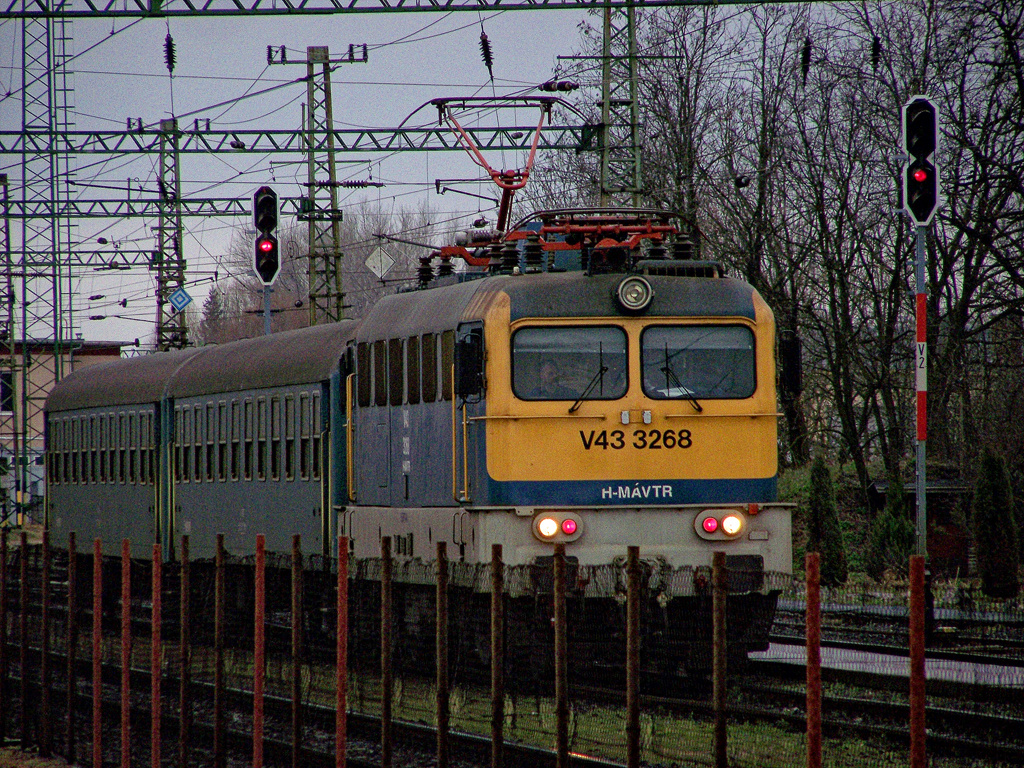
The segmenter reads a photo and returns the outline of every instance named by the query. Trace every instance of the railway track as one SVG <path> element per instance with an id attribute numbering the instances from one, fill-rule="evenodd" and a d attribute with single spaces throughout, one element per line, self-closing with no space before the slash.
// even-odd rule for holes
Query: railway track
<path id="1" fill-rule="evenodd" d="M 926 708 L 929 749 L 941 754 L 955 754 L 974 759 L 1017 761 L 1024 752 L 1024 712 L 1018 700 L 1013 715 L 997 713 L 994 705 L 987 711 L 971 711 L 944 704 L 932 704 Z M 904 746 L 908 739 L 909 705 L 888 699 L 893 677 L 860 673 L 856 684 L 861 695 L 843 695 L 853 687 L 850 682 L 832 683 L 823 700 L 823 733 L 835 736 L 857 736 Z M 751 662 L 743 678 L 733 679 L 727 711 L 731 719 L 784 723 L 797 731 L 807 728 L 803 710 L 807 699 L 798 670 Z M 303 706 L 302 759 L 309 768 L 334 767 L 334 707 L 307 701 Z M 252 693 L 235 688 L 225 690 L 225 748 L 235 757 L 246 759 L 252 756 Z M 266 714 L 264 749 L 268 764 L 289 762 L 293 748 L 290 727 L 291 699 L 265 694 L 263 707 Z M 396 753 L 402 766 L 430 765 L 436 753 L 437 730 L 427 724 L 396 721 L 392 728 Z M 349 768 L 380 765 L 380 718 L 351 712 L 348 717 Z M 213 761 L 213 685 L 194 681 L 190 686 L 194 697 L 192 743 L 196 766 Z M 706 700 L 644 694 L 642 704 L 680 717 L 707 720 L 714 716 L 711 704 Z M 453 731 L 449 737 L 451 754 L 459 756 L 460 766 L 489 765 L 490 743 L 489 737 Z M 149 711 L 148 692 L 150 676 L 148 670 L 132 669 L 131 676 L 133 730 L 149 734 Z M 505 750 L 508 765 L 554 766 L 557 758 L 553 751 L 516 743 L 506 743 Z M 103 665 L 103 714 L 105 722 L 117 722 L 120 710 L 119 666 Z M 621 690 L 588 686 L 573 686 L 575 704 L 624 707 L 625 695 Z M 87 721 L 92 692 L 86 679 L 90 669 L 83 660 L 75 702 L 79 725 Z M 178 714 L 165 704 L 161 723 L 166 745 L 173 743 L 179 728 Z M 614 768 L 615 763 L 574 754 L 573 765 L 582 768 Z M 944 692 L 950 701 L 974 701 L 968 686 Z M 178 679 L 163 677 L 164 691 L 177 691 Z M 33 680 L 28 689 L 38 698 L 39 684 Z M 11 679 L 11 689 L 18 689 L 19 678 Z M 51 652 L 51 660 L 62 661 L 61 654 Z"/>
<path id="2" fill-rule="evenodd" d="M 335 768 L 335 707 L 306 701 L 302 707 L 303 730 L 300 751 L 303 764 L 309 768 Z M 248 760 L 252 755 L 253 692 L 230 687 L 225 690 L 225 747 L 229 758 Z M 293 747 L 290 730 L 292 701 L 288 698 L 264 693 L 264 728 L 263 751 L 268 764 L 290 764 Z M 395 720 L 391 727 L 395 748 L 395 765 L 411 768 L 436 764 L 437 729 L 426 724 Z M 213 685 L 192 680 L 193 708 L 190 740 L 193 766 L 214 764 Z M 347 717 L 348 751 L 347 768 L 380 768 L 381 719 L 375 715 L 350 712 Z M 132 732 L 146 735 L 132 751 L 133 757 L 148 764 L 150 717 L 150 675 L 147 669 L 133 668 L 130 674 L 130 716 Z M 489 766 L 491 758 L 490 737 L 453 730 L 449 732 L 449 748 L 460 766 Z M 556 751 L 507 740 L 503 745 L 506 764 L 554 768 L 557 763 Z M 104 724 L 120 722 L 120 666 L 102 664 L 103 689 L 101 708 Z M 78 685 L 75 692 L 75 709 L 79 727 L 89 721 L 92 703 L 91 663 L 80 659 Z M 180 725 L 179 713 L 170 710 L 165 699 L 160 721 L 165 757 L 177 742 Z M 622 768 L 618 763 L 575 753 L 572 759 L 574 768 Z M 161 677 L 163 690 L 176 692 L 180 681 L 173 676 Z M 29 680 L 27 688 L 37 702 L 41 691 L 38 680 Z M 21 678 L 13 674 L 7 678 L 12 692 L 19 690 Z M 9 708 L 20 710 L 21 704 L 16 695 L 10 699 Z M 66 663 L 65 655 L 51 651 L 51 660 Z M 51 698 L 66 701 L 51 688 Z M 34 647 L 29 655 L 38 658 L 39 649 Z"/>

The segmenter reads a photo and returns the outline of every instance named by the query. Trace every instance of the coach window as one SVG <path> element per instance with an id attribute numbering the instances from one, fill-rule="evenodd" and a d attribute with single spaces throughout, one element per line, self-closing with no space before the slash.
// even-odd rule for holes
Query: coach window
<path id="1" fill-rule="evenodd" d="M 318 393 L 314 392 L 311 399 L 311 438 L 312 442 L 311 453 L 311 465 L 312 479 L 320 479 L 321 473 L 321 458 L 320 453 L 322 449 L 321 436 L 322 429 L 321 420 L 320 397 Z"/>
<path id="2" fill-rule="evenodd" d="M 118 481 L 121 485 L 126 483 L 126 476 L 127 462 L 126 455 L 128 443 L 128 434 L 127 417 L 124 412 L 119 412 L 117 417 L 118 419 Z"/>
<path id="3" fill-rule="evenodd" d="M 217 480 L 222 481 L 227 480 L 227 453 L 229 433 L 229 427 L 227 403 L 221 400 L 218 404 L 218 421 Z"/>
<path id="4" fill-rule="evenodd" d="M 140 438 L 142 448 L 142 452 L 140 464 L 142 475 L 141 480 L 143 484 L 149 484 L 153 475 L 153 416 L 150 412 L 142 415 L 140 424 L 142 431 Z"/>
<path id="5" fill-rule="evenodd" d="M 138 457 L 137 461 L 138 475 L 138 483 L 143 484 L 148 483 L 147 451 L 148 445 L 148 414 L 140 413 L 138 416 Z"/>
<path id="6" fill-rule="evenodd" d="M 51 418 L 49 422 L 49 447 L 47 455 L 47 475 L 49 482 L 56 484 L 60 484 L 61 451 L 63 447 L 62 442 L 62 425 L 59 420 Z"/>
<path id="7" fill-rule="evenodd" d="M 102 435 L 103 447 L 102 468 L 101 472 L 102 476 L 102 482 L 108 482 L 113 483 L 115 479 L 114 457 L 115 453 L 114 448 L 115 439 L 114 432 L 115 422 L 112 414 L 105 414 L 101 417 L 102 423 Z"/>
<path id="8" fill-rule="evenodd" d="M 513 390 L 516 396 L 525 400 L 609 400 L 623 397 L 627 389 L 627 338 L 624 330 L 616 326 L 531 326 L 518 329 L 512 337 L 512 364 Z"/>
<path id="9" fill-rule="evenodd" d="M 240 475 L 241 455 L 240 431 L 241 429 L 241 404 L 236 400 L 232 400 L 230 404 L 230 412 L 229 416 L 230 422 L 229 471 L 231 481 L 237 481 Z"/>
<path id="10" fill-rule="evenodd" d="M 357 345 L 357 402 L 360 407 L 365 407 L 369 406 L 371 398 L 370 345 L 364 342 Z"/>
<path id="11" fill-rule="evenodd" d="M 183 482 L 190 482 L 192 478 L 192 464 L 191 460 L 193 447 L 192 412 L 190 407 L 186 406 L 181 409 L 181 458 L 180 475 Z"/>
<path id="12" fill-rule="evenodd" d="M 203 410 L 201 405 L 193 405 L 193 418 L 194 422 L 193 427 L 193 477 L 195 482 L 202 482 L 204 476 L 203 471 L 204 441 L 204 436 L 205 422 L 203 418 Z"/>
<path id="13" fill-rule="evenodd" d="M 211 482 L 215 479 L 216 473 L 215 449 L 216 429 L 217 424 L 216 415 L 216 410 L 214 404 L 207 404 L 205 408 L 205 435 L 204 439 L 205 451 L 205 477 L 206 481 Z"/>
<path id="14" fill-rule="evenodd" d="M 374 403 L 378 406 L 382 406 L 387 405 L 387 375 L 386 364 L 387 350 L 385 340 L 374 342 L 373 352 Z"/>
<path id="15" fill-rule="evenodd" d="M 454 359 L 454 331 L 449 330 L 444 332 L 441 337 L 441 367 L 440 371 L 442 400 L 449 401 L 452 399 L 452 383 Z"/>
<path id="16" fill-rule="evenodd" d="M 689 325 L 685 326 L 654 326 L 646 328 L 641 337 L 641 362 L 643 373 L 643 389 L 646 396 L 655 399 L 737 399 L 750 397 L 754 391 L 754 337 L 749 328 L 737 325 L 704 326 Z"/>
<path id="17" fill-rule="evenodd" d="M 89 469 L 88 476 L 88 483 L 97 483 L 98 467 L 98 437 L 97 418 L 95 415 L 91 415 L 88 422 L 89 436 L 87 443 L 89 450 L 88 457 L 89 455 L 88 464 Z"/>
<path id="18" fill-rule="evenodd" d="M 46 455 L 47 461 L 47 476 L 48 482 L 55 484 L 60 484 L 60 467 L 61 463 L 60 459 L 62 446 L 62 426 L 59 420 L 51 418 L 48 427 L 48 443 L 49 447 Z"/>
<path id="19" fill-rule="evenodd" d="M 422 402 L 434 402 L 437 398 L 437 336 L 433 334 L 423 334 L 421 341 Z"/>
<path id="20" fill-rule="evenodd" d="M 104 417 L 102 413 L 95 417 L 93 424 L 93 448 L 94 446 L 93 459 L 94 463 L 93 470 L 93 481 L 97 483 L 101 483 L 105 482 L 103 469 L 105 449 L 105 443 L 103 439 L 103 425 Z"/>
<path id="21" fill-rule="evenodd" d="M 299 474 L 302 479 L 308 479 L 310 470 L 310 458 L 309 454 L 311 443 L 310 439 L 311 429 L 311 418 L 309 393 L 301 393 L 299 399 Z"/>
<path id="22" fill-rule="evenodd" d="M 270 475 L 272 480 L 280 480 L 280 448 L 282 428 L 281 419 L 281 400 L 277 397 L 271 397 L 271 424 L 270 465 Z"/>
<path id="23" fill-rule="evenodd" d="M 99 414 L 98 419 L 99 434 L 98 437 L 98 467 L 97 471 L 99 483 L 107 483 L 108 447 L 108 422 L 106 414 Z"/>
<path id="24" fill-rule="evenodd" d="M 79 480 L 79 461 L 78 448 L 80 444 L 80 424 L 78 418 L 72 417 L 69 424 L 71 432 L 70 437 L 71 439 L 69 447 L 71 460 L 68 469 L 70 482 L 77 484 Z"/>
<path id="25" fill-rule="evenodd" d="M 295 473 L 295 452 L 296 434 L 295 411 L 295 401 L 293 396 L 289 395 L 284 399 L 285 438 L 284 442 L 285 458 L 285 477 L 288 481 L 294 479 Z"/>
<path id="26" fill-rule="evenodd" d="M 74 463 L 73 422 L 72 418 L 64 419 L 64 459 L 63 474 L 65 482 L 70 483 L 75 481 L 72 475 Z"/>
<path id="27" fill-rule="evenodd" d="M 176 482 L 182 482 L 182 466 L 183 424 L 182 409 L 177 405 L 174 410 L 174 425 L 173 429 L 174 439 L 174 476 Z"/>
<path id="28" fill-rule="evenodd" d="M 253 475 L 254 434 L 253 411 L 253 401 L 250 399 L 246 399 L 243 404 L 244 455 L 243 462 L 243 475 L 245 480 L 251 480 Z"/>
<path id="29" fill-rule="evenodd" d="M 256 469 L 258 479 L 262 480 L 266 478 L 268 460 L 267 451 L 268 415 L 267 400 L 262 397 L 257 399 L 256 423 L 257 435 Z"/>
<path id="30" fill-rule="evenodd" d="M 419 336 L 412 336 L 405 340 L 406 352 L 406 369 L 407 385 L 406 402 L 410 404 L 416 404 L 420 402 L 420 363 Z"/>
<path id="31" fill-rule="evenodd" d="M 404 366 L 403 343 L 402 339 L 392 339 L 388 341 L 389 351 L 389 401 L 391 406 L 399 406 L 403 404 L 404 386 Z"/>

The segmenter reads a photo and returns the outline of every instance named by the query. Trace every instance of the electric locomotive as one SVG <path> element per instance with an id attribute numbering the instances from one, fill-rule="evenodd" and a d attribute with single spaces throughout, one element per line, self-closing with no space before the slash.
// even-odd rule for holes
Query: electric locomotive
<path id="1" fill-rule="evenodd" d="M 213 533 L 224 533 L 229 551 L 245 553 L 257 532 L 268 535 L 268 548 L 286 551 L 295 532 L 307 550 L 330 555 L 335 536 L 346 535 L 354 558 L 379 558 L 382 537 L 391 536 L 398 559 L 431 561 L 441 541 L 460 562 L 489 562 L 493 544 L 501 544 L 506 565 L 529 566 L 550 561 L 555 543 L 563 542 L 572 568 L 621 563 L 629 544 L 659 573 L 688 569 L 693 577 L 662 600 L 667 620 L 686 623 L 702 595 L 714 551 L 725 551 L 732 590 L 751 604 L 748 626 L 730 627 L 747 649 L 765 644 L 775 600 L 762 575 L 791 570 L 790 506 L 777 502 L 777 432 L 775 328 L 772 312 L 753 287 L 712 262 L 696 261 L 664 211 L 589 209 L 539 212 L 490 242 L 472 237 L 423 259 L 419 288 L 384 297 L 363 319 L 91 367 L 65 378 L 48 398 L 48 521 L 54 535 L 131 539 L 140 556 L 157 540 L 171 558 L 179 535 L 188 534 L 195 557 L 210 556 Z M 579 596 L 613 605 L 616 594 L 580 579 Z M 469 265 L 463 273 L 451 269 L 454 255 Z"/>

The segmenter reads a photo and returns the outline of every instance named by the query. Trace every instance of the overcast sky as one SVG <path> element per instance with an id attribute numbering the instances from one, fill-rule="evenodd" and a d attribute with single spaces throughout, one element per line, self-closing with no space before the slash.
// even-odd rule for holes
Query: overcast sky
<path id="1" fill-rule="evenodd" d="M 291 85 L 257 97 L 235 101 L 244 95 L 306 75 L 303 64 L 267 66 L 267 45 L 286 46 L 289 60 L 304 60 L 308 45 L 328 45 L 333 57 L 346 52 L 349 44 L 369 44 L 369 63 L 344 64 L 332 72 L 335 127 L 397 128 L 418 106 L 436 97 L 523 93 L 552 76 L 558 56 L 577 52 L 580 38 L 577 27 L 588 16 L 576 10 L 539 10 L 481 14 L 469 12 L 317 15 L 303 17 L 76 20 L 73 25 L 75 129 L 124 131 L 128 117 L 151 125 L 169 116 L 200 112 L 181 120 L 182 128 L 209 118 L 213 130 L 298 129 L 307 92 L 304 84 Z M 366 198 L 386 209 L 431 207 L 439 212 L 476 214 L 478 207 L 472 198 L 434 193 L 434 178 L 479 176 L 479 171 L 463 153 L 406 153 L 370 158 L 362 154 L 357 165 L 339 164 L 339 178 L 375 178 L 388 186 L 345 196 L 345 206 Z M 148 336 L 154 313 L 152 276 L 142 268 L 127 272 L 76 275 L 76 329 L 87 339 L 128 339 Z M 185 196 L 244 199 L 262 184 L 272 183 L 282 197 L 299 197 L 306 172 L 298 157 L 243 155 L 207 157 L 182 156 L 180 171 Z M 77 160 L 81 198 L 120 197 L 128 184 L 155 190 L 155 156 L 101 159 L 82 155 Z M 0 23 L 0 96 L 0 129 L 17 131 L 21 125 L 21 24 L 10 20 Z M 188 218 L 185 251 L 192 281 L 217 266 L 232 232 L 249 223 L 244 220 Z M 133 221 L 79 220 L 76 239 L 91 248 L 101 236 L 125 250 L 153 248 L 152 221 Z M 480 54 L 481 24 L 493 49 L 493 85 Z M 170 32 L 177 55 L 173 78 L 167 73 L 163 43 Z M 20 177 L 20 157 L 4 156 L 0 164 L 15 185 Z M 536 111 L 503 114 L 502 123 L 536 124 Z M 407 125 L 436 125 L 436 109 L 420 111 Z M 512 156 L 488 158 L 496 167 L 520 167 L 526 160 Z M 197 283 L 189 292 L 201 303 L 210 283 Z M 121 314 L 127 319 L 85 320 L 89 314 Z M 102 293 L 104 298 L 90 303 L 86 297 Z M 17 248 L 21 227 L 11 232 Z M 492 193 L 484 184 L 475 192 Z M 116 304 L 128 298 L 127 310 Z"/>

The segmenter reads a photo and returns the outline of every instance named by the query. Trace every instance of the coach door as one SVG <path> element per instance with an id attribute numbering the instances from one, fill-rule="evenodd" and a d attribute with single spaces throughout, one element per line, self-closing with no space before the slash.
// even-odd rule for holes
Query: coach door
<path id="1" fill-rule="evenodd" d="M 390 505 L 389 481 L 391 470 L 390 452 L 391 432 L 388 379 L 388 343 L 385 339 L 373 342 L 362 342 L 357 347 L 358 367 L 358 413 L 356 427 L 356 449 L 354 459 L 354 471 L 357 490 L 357 500 L 360 505 Z"/>

